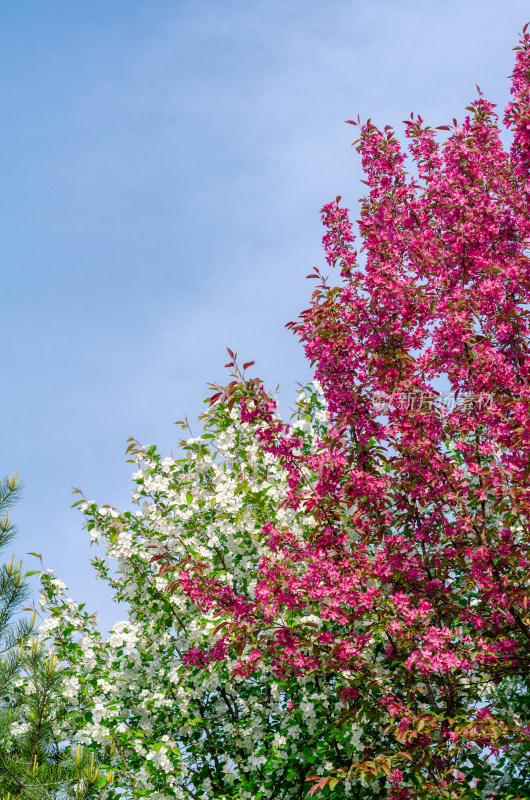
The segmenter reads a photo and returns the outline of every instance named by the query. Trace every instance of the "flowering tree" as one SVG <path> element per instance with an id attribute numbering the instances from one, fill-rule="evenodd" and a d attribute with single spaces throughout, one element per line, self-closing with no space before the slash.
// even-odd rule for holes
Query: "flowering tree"
<path id="1" fill-rule="evenodd" d="M 136 499 L 147 501 L 136 515 L 87 502 L 88 527 L 120 564 L 116 575 L 102 559 L 96 566 L 131 612 L 106 640 L 96 631 L 93 618 L 63 596 L 63 586 L 52 576 L 43 575 L 45 599 L 52 616 L 44 624 L 61 658 L 70 662 L 71 726 L 88 746 L 113 744 L 106 770 L 111 798 L 121 789 L 154 797 L 300 797 L 322 791 L 333 797 L 422 798 L 529 798 L 530 702 L 527 680 L 530 653 L 529 568 L 530 453 L 529 320 L 530 266 L 530 36 L 525 29 L 517 52 L 510 103 L 503 120 L 513 136 L 509 152 L 503 146 L 494 107 L 480 94 L 461 127 L 455 121 L 444 143 L 418 116 L 405 123 L 412 174 L 405 173 L 406 156 L 392 130 L 362 124 L 358 141 L 369 191 L 360 208 L 360 258 L 354 249 L 353 227 L 339 199 L 323 208 L 327 262 L 341 270 L 342 284 L 333 287 L 319 274 L 311 305 L 294 324 L 323 393 L 304 391 L 293 423 L 281 421 L 272 395 L 237 371 L 232 383 L 212 396 L 203 435 L 187 439 L 185 459 L 162 459 L 155 450 L 130 449 L 141 460 Z M 459 401 L 449 409 L 440 400 L 445 388 Z"/>
<path id="2" fill-rule="evenodd" d="M 252 626 L 281 663 L 315 674 L 331 669 L 352 675 L 351 688 L 372 699 L 394 740 L 392 747 L 382 738 L 375 753 L 368 748 L 353 770 L 371 777 L 389 773 L 392 798 L 500 796 L 503 780 L 513 791 L 528 797 L 530 732 L 527 681 L 530 646 L 528 517 L 530 508 L 529 339 L 530 243 L 530 37 L 525 28 L 517 54 L 510 102 L 503 120 L 514 136 L 508 153 L 503 147 L 494 108 L 480 93 L 461 127 L 455 123 L 443 145 L 418 116 L 405 123 L 413 176 L 405 174 L 405 154 L 390 128 L 380 131 L 370 122 L 361 126 L 356 150 L 361 153 L 369 193 L 362 203 L 359 225 L 362 262 L 354 249 L 353 227 L 338 200 L 324 207 L 326 261 L 340 268 L 343 285 L 330 287 L 322 278 L 309 308 L 294 325 L 320 381 L 330 410 L 330 426 L 313 453 L 305 453 L 274 416 L 274 404 L 262 388 L 240 382 L 242 418 L 260 425 L 257 435 L 262 446 L 290 471 L 289 506 L 312 513 L 318 523 L 304 542 L 271 528 L 269 545 L 275 553 L 261 561 Z M 287 607 L 301 612 L 309 606 L 330 623 L 326 631 L 274 626 Z M 439 402 L 443 386 L 465 401 L 449 409 Z M 307 480 L 306 468 L 316 471 L 317 479 Z"/>
<path id="3" fill-rule="evenodd" d="M 142 506 L 135 514 L 81 500 L 92 539 L 105 545 L 106 556 L 95 561 L 100 577 L 112 586 L 117 601 L 127 607 L 128 620 L 116 624 L 107 638 L 98 633 L 95 618 L 67 597 L 65 585 L 51 573 L 43 573 L 43 605 L 50 613 L 40 627 L 41 636 L 51 638 L 58 657 L 71 668 L 62 692 L 70 704 L 64 734 L 98 753 L 108 750 L 100 772 L 109 781 L 104 795 L 164 798 L 301 798 L 309 792 L 308 776 L 332 769 L 337 760 L 350 767 L 370 741 L 375 749 L 381 727 L 366 720 L 362 725 L 351 718 L 349 705 L 356 692 L 350 688 L 348 673 L 313 674 L 282 668 L 275 655 L 263 658 L 261 641 L 249 649 L 247 632 L 237 632 L 228 617 L 236 607 L 242 619 L 253 612 L 260 560 L 273 556 L 262 525 L 288 529 L 301 540 L 308 538 L 317 523 L 313 515 L 289 506 L 289 472 L 259 446 L 255 425 L 241 420 L 240 406 L 220 397 L 205 416 L 203 434 L 183 441 L 183 458 L 164 458 L 153 448 L 140 448 L 132 441 L 130 449 L 138 463 L 134 501 Z M 301 391 L 291 433 L 308 453 L 327 429 L 328 411 L 317 384 Z M 295 619 L 287 608 L 277 624 L 322 629 L 323 619 L 308 609 Z M 348 784 L 350 796 L 361 797 L 366 780 L 352 776 Z M 111 569 L 110 559 L 117 559 L 117 570 Z M 209 576 L 206 592 L 202 576 Z"/>

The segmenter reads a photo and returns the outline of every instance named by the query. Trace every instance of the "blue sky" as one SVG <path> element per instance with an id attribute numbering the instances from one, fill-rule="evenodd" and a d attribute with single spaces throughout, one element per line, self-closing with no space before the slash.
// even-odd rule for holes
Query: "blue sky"
<path id="1" fill-rule="evenodd" d="M 257 360 L 256 371 L 270 387 L 280 383 L 283 409 L 294 399 L 295 383 L 310 376 L 300 348 L 283 326 L 307 306 L 312 286 L 304 279 L 314 265 L 323 265 L 319 208 L 339 193 L 353 209 L 363 192 L 357 154 L 350 146 L 355 131 L 343 121 L 356 116 L 398 126 L 413 110 L 434 126 L 463 116 L 478 83 L 487 97 L 504 106 L 518 33 L 530 15 L 524 0 L 430 0 L 265 0 L 93 0 L 89 3 L 27 0 L 23 3 L 0 3 L 0 79 L 3 112 L 0 130 L 2 306 L 1 428 L 0 475 L 18 469 L 26 490 L 15 514 L 19 527 L 17 554 L 33 550 L 68 583 L 75 598 L 100 611 L 105 626 L 116 616 L 100 583 L 93 581 L 90 552 L 80 513 L 70 509 L 72 485 L 80 486 L 91 499 L 121 507 L 129 505 L 131 470 L 123 455 L 129 435 L 169 453 L 179 439 L 174 420 L 200 414 L 208 380 L 224 381 L 225 346 L 235 348 L 245 360 Z"/>

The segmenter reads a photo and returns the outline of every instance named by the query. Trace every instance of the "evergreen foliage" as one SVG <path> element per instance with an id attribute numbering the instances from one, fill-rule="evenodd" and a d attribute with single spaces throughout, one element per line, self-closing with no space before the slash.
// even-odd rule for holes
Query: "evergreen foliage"
<path id="1" fill-rule="evenodd" d="M 47 652 L 34 633 L 35 614 L 20 616 L 22 606 L 29 596 L 28 576 L 13 556 L 9 562 L 0 565 L 0 800 L 15 798 L 24 800 L 86 800 L 99 797 L 102 782 L 93 758 L 79 748 L 75 752 L 58 737 L 64 675 L 64 671 L 53 652 Z M 9 509 L 20 498 L 21 488 L 15 472 L 11 477 L 0 479 L 0 549 L 5 550 L 16 534 L 16 528 L 10 519 Z"/>

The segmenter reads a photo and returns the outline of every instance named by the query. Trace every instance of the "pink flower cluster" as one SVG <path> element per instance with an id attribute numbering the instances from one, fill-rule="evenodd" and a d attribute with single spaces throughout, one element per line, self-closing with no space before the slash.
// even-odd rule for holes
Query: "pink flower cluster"
<path id="1" fill-rule="evenodd" d="M 316 672 L 355 675 L 356 686 L 342 693 L 343 702 L 360 696 L 381 698 L 381 704 L 412 748 L 423 741 L 497 740 L 495 713 L 476 712 L 476 694 L 464 687 L 524 672 L 530 656 L 529 598 L 530 550 L 530 296 L 530 34 L 524 33 L 516 56 L 512 96 L 503 121 L 514 136 L 510 151 L 504 149 L 495 108 L 479 93 L 463 123 L 448 127 L 445 141 L 418 116 L 406 121 L 407 153 L 389 127 L 379 131 L 370 121 L 360 127 L 358 144 L 368 188 L 357 223 L 362 260 L 354 246 L 354 226 L 338 199 L 322 207 L 326 263 L 339 268 L 342 282 L 331 287 L 321 278 L 310 305 L 293 324 L 324 393 L 331 424 L 311 455 L 277 414 L 275 401 L 255 382 L 242 386 L 241 420 L 258 425 L 258 443 L 288 471 L 291 508 L 311 514 L 317 522 L 305 539 L 266 523 L 262 532 L 272 554 L 261 561 L 254 602 L 209 591 L 205 581 L 182 576 L 186 591 L 209 609 L 215 603 L 266 636 L 277 674 Z M 442 413 L 435 401 L 443 385 L 470 400 Z M 296 623 L 309 609 L 323 622 L 320 632 Z M 397 684 L 387 697 L 373 663 L 375 641 L 379 673 Z M 427 718 L 411 710 L 411 700 L 430 703 L 433 716 Z M 440 755 L 440 776 L 454 774 Z M 471 721 L 456 728 L 457 711 Z M 398 784 L 403 774 L 395 768 L 389 781 Z M 422 402 L 402 404 L 402 396 L 422 398 Z M 408 797 L 408 790 L 393 791 L 394 800 Z M 385 396 L 384 415 L 377 402 Z M 489 403 L 473 400 L 488 395 Z"/>

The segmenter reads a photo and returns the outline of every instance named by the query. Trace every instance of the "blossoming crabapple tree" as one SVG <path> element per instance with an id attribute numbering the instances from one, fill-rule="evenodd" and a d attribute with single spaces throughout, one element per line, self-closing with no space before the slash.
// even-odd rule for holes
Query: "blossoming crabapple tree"
<path id="1" fill-rule="evenodd" d="M 510 101 L 503 120 L 513 139 L 506 151 L 493 105 L 480 94 L 462 124 L 453 123 L 444 142 L 417 116 L 405 122 L 411 172 L 405 172 L 406 155 L 391 129 L 359 124 L 357 150 L 361 155 L 368 188 L 359 219 L 360 256 L 354 248 L 353 226 L 338 199 L 322 208 L 327 262 L 340 270 L 342 284 L 333 287 L 316 272 L 319 283 L 310 306 L 293 325 L 323 387 L 331 425 L 309 454 L 275 416 L 275 404 L 262 387 L 243 381 L 230 390 L 241 401 L 242 419 L 259 425 L 258 440 L 290 472 L 288 506 L 313 515 L 317 523 L 304 541 L 270 523 L 269 554 L 262 559 L 252 615 L 243 616 L 235 605 L 231 615 L 281 663 L 308 674 L 347 673 L 360 710 L 371 695 L 375 715 L 395 741 L 384 739 L 343 774 L 364 774 L 367 779 L 388 775 L 390 798 L 529 797 L 530 542 L 528 528 L 530 508 L 530 256 L 530 35 L 525 27 L 517 52 Z M 300 625 L 278 628 L 277 621 L 288 608 L 295 618 L 307 609 L 330 622 L 325 631 Z M 465 401 L 447 409 L 439 401 L 443 386 Z M 324 788 L 332 773 L 315 782 L 314 789 Z"/>

